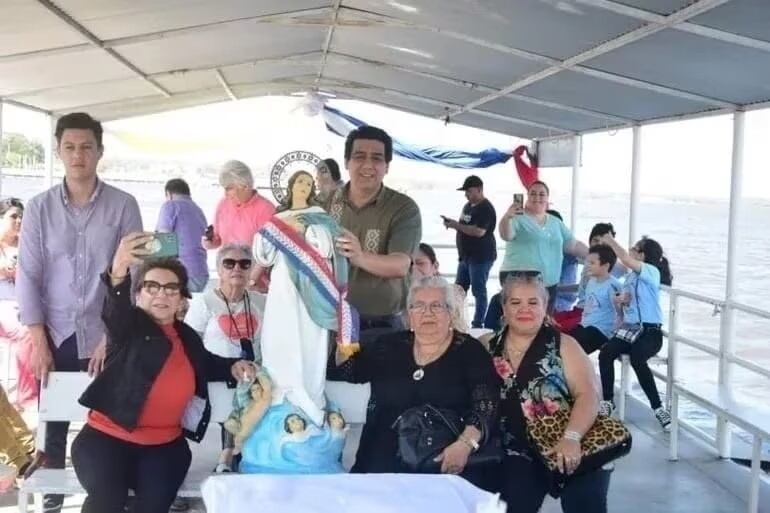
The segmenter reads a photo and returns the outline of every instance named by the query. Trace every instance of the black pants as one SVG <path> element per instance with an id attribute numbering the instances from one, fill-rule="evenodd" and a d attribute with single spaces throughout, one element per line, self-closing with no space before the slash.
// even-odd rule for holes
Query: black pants
<path id="1" fill-rule="evenodd" d="M 541 506 L 548 492 L 548 478 L 542 466 L 524 457 L 516 456 L 506 456 L 503 461 L 500 478 L 501 478 L 500 489 L 502 499 L 507 502 L 507 513 L 537 513 Z M 563 513 L 607 513 L 607 494 L 612 470 L 598 470 L 571 478 L 561 495 L 560 499 Z"/>
<path id="2" fill-rule="evenodd" d="M 135 492 L 133 511 L 140 513 L 167 513 L 188 471 L 191 460 L 191 453 L 186 440 L 181 436 L 170 443 L 152 446 L 139 445 L 123 441 L 103 433 L 86 425 L 73 442 L 72 459 L 77 477 L 88 495 L 80 513 L 123 513 L 130 488 Z"/>
<path id="3" fill-rule="evenodd" d="M 46 426 L 45 438 L 46 468 L 63 469 L 65 465 L 67 444 L 67 436 L 69 428 L 69 422 L 48 422 Z M 76 336 L 74 334 L 63 341 L 57 349 L 49 335 L 48 342 L 54 364 L 54 370 L 59 371 L 74 372 L 87 370 L 89 359 L 79 359 Z M 44 499 L 46 512 L 55 512 L 60 510 L 64 495 L 46 495 Z"/>
<path id="4" fill-rule="evenodd" d="M 391 333 L 405 329 L 404 321 L 401 314 L 383 316 L 361 316 L 360 321 L 360 338 L 361 344 L 371 343 L 378 338 L 383 335 Z"/>
<path id="5" fill-rule="evenodd" d="M 587 355 L 599 349 L 608 342 L 607 337 L 597 328 L 592 326 L 586 327 L 579 325 L 567 334 L 576 339 Z"/>
<path id="6" fill-rule="evenodd" d="M 603 395 L 605 400 L 612 401 L 614 394 L 614 362 L 622 354 L 628 354 L 630 358 L 630 363 L 644 392 L 648 399 L 651 407 L 655 409 L 661 406 L 661 399 L 652 373 L 648 364 L 648 360 L 659 352 L 662 346 L 662 333 L 659 327 L 645 327 L 633 344 L 617 338 L 610 339 L 599 352 L 599 363 Z"/>

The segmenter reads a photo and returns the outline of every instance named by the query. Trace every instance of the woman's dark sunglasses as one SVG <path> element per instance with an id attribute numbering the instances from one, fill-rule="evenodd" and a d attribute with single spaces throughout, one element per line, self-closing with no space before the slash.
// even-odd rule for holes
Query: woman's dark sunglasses
<path id="1" fill-rule="evenodd" d="M 224 258 L 222 262 L 223 267 L 228 270 L 232 270 L 237 265 L 243 270 L 249 270 L 253 262 L 249 259 L 238 259 L 238 260 L 230 258 Z"/>

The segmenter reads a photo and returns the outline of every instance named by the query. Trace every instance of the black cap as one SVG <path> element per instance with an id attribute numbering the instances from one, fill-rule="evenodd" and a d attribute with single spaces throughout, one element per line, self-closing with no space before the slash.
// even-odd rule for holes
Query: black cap
<path id="1" fill-rule="evenodd" d="M 477 175 L 471 175 L 466 178 L 461 187 L 456 190 L 460 191 L 464 191 L 470 188 L 475 187 L 483 187 L 483 182 Z"/>

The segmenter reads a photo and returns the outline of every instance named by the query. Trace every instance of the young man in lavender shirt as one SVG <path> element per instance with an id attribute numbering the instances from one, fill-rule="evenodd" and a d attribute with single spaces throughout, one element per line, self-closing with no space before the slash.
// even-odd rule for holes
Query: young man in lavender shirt
<path id="1" fill-rule="evenodd" d="M 134 197 L 97 179 L 96 169 L 103 152 L 101 124 L 86 113 L 72 113 L 59 118 L 56 128 L 57 152 L 64 166 L 65 178 L 61 183 L 31 199 L 27 206 L 21 229 L 16 289 L 21 323 L 28 327 L 33 339 L 32 365 L 37 378 L 46 386 L 48 373 L 53 370 L 100 372 L 106 356 L 105 328 L 100 317 L 106 290 L 98 277 L 108 268 L 121 238 L 130 233 L 143 230 L 140 210 Z M 48 468 L 64 468 L 68 422 L 46 424 L 45 458 Z M 44 501 L 44 512 L 59 512 L 63 499 L 62 495 L 47 495 Z"/>
<path id="2" fill-rule="evenodd" d="M 176 233 L 179 245 L 179 258 L 186 268 L 189 276 L 189 284 L 188 289 L 192 292 L 202 292 L 207 284 L 209 277 L 206 251 L 203 247 L 201 241 L 205 234 L 207 225 L 205 215 L 199 206 L 192 200 L 189 185 L 182 179 L 176 178 L 168 181 L 165 186 L 165 190 L 167 201 L 162 205 L 156 229 L 160 232 L 171 232 Z"/>

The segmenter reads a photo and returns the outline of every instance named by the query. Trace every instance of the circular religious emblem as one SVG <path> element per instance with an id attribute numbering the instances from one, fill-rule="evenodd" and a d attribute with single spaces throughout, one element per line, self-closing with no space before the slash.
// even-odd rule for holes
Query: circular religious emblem
<path id="1" fill-rule="evenodd" d="M 287 194 L 287 185 L 288 179 L 294 172 L 302 170 L 308 171 L 315 176 L 315 172 L 317 167 L 321 161 L 321 158 L 311 152 L 305 151 L 293 151 L 282 156 L 273 166 L 270 173 L 270 184 L 273 195 L 277 202 L 282 203 L 285 201 Z"/>

